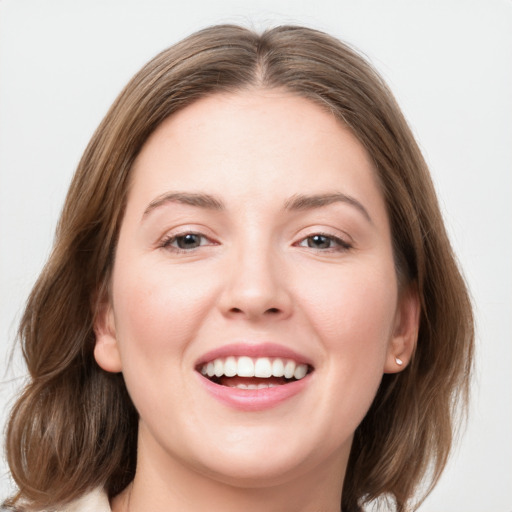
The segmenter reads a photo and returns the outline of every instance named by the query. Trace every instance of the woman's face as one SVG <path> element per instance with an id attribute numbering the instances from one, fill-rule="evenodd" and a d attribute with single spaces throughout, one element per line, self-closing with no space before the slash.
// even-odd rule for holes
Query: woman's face
<path id="1" fill-rule="evenodd" d="M 368 410 L 384 373 L 398 371 L 395 355 L 406 362 L 412 349 L 416 304 L 407 293 L 399 300 L 387 212 L 370 157 L 348 129 L 313 102 L 282 91 L 256 91 L 203 98 L 165 121 L 146 142 L 135 163 L 114 264 L 110 301 L 96 321 L 96 360 L 107 371 L 122 371 L 130 394 L 140 415 L 139 462 L 148 460 L 159 473 L 177 467 L 226 482 L 255 485 L 279 481 L 325 469 L 341 473 L 347 459 L 354 431 Z"/>

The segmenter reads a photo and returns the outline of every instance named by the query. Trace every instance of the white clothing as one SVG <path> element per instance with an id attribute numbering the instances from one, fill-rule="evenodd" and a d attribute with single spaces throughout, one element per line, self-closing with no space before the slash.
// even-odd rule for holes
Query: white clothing
<path id="1" fill-rule="evenodd" d="M 111 508 L 109 502 L 106 492 L 102 489 L 98 488 L 90 492 L 78 499 L 70 503 L 64 507 L 58 510 L 58 512 L 111 512 Z"/>
<path id="2" fill-rule="evenodd" d="M 68 504 L 56 510 L 52 508 L 52 512 L 112 512 L 107 494 L 103 489 L 97 488 Z M 19 509 L 15 506 L 14 509 L 2 507 L 0 502 L 0 512 L 8 512 L 13 509 L 15 511 Z M 19 510 L 25 510 L 22 503 Z M 46 510 L 42 510 L 39 512 L 49 512 Z"/>

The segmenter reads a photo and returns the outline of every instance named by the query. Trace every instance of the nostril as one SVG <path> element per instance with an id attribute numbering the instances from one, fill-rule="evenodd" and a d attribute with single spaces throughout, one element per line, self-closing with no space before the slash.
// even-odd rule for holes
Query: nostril
<path id="1" fill-rule="evenodd" d="M 248 307 L 249 308 L 239 307 L 231 307 L 228 312 L 228 314 L 236 316 L 242 315 L 246 315 L 249 317 L 254 318 L 261 315 L 261 316 L 272 317 L 281 315 L 284 310 L 278 307 L 264 308 L 260 309 Z"/>

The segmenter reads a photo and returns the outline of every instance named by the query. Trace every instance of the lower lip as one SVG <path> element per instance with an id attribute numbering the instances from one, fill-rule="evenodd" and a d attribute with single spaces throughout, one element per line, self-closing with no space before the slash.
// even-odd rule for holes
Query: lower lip
<path id="1" fill-rule="evenodd" d="M 259 411 L 272 408 L 277 406 L 301 392 L 309 384 L 311 377 L 311 373 L 302 379 L 273 387 L 258 389 L 242 389 L 216 384 L 198 373 L 198 377 L 205 388 L 214 398 L 227 405 L 233 408 L 244 411 Z"/>

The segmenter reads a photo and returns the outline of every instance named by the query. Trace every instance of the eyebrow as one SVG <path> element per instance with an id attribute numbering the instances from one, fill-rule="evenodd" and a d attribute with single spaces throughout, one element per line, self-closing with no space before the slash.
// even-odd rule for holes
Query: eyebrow
<path id="1" fill-rule="evenodd" d="M 295 211 L 306 210 L 318 208 L 339 202 L 348 204 L 354 207 L 372 224 L 374 224 L 367 210 L 360 201 L 351 196 L 341 193 L 326 193 L 328 194 L 305 195 L 300 194 L 292 196 L 285 204 L 285 210 Z"/>
<path id="2" fill-rule="evenodd" d="M 210 195 L 201 193 L 171 192 L 170 193 L 166 193 L 156 198 L 148 205 L 143 214 L 143 218 L 147 216 L 150 212 L 167 203 L 178 203 L 218 211 L 225 209 L 224 204 L 218 199 Z"/>
<path id="3" fill-rule="evenodd" d="M 351 196 L 341 193 L 327 193 L 325 194 L 308 195 L 298 194 L 293 196 L 285 202 L 284 209 L 290 211 L 295 211 L 308 210 L 318 208 L 339 202 L 348 204 L 354 207 L 372 224 L 374 224 L 366 208 L 358 200 Z M 219 199 L 211 195 L 202 193 L 169 192 L 157 197 L 148 205 L 143 214 L 143 218 L 156 209 L 168 203 L 178 203 L 211 210 L 220 211 L 225 209 L 224 203 Z"/>

